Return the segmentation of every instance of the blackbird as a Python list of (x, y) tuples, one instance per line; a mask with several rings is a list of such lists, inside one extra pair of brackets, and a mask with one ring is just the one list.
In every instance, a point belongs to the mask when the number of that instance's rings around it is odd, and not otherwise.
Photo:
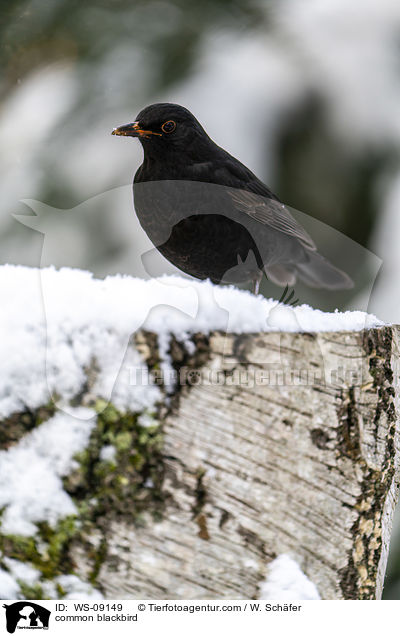
[(216, 283), (225, 282), (236, 283), (252, 281), (254, 293), (258, 293), (259, 284), (264, 272), (271, 281), (280, 286), (293, 285), (298, 278), (310, 287), (334, 290), (351, 288), (354, 284), (347, 274), (337, 268), (317, 252), (313, 240), (275, 195), (243, 164), (215, 143), (190, 111), (179, 105), (168, 103), (157, 103), (144, 108), (132, 123), (117, 127), (112, 131), (113, 135), (138, 137), (143, 147), (144, 159), (134, 178), (134, 202), (139, 222), (159, 252), (182, 271), (200, 279), (208, 278)]

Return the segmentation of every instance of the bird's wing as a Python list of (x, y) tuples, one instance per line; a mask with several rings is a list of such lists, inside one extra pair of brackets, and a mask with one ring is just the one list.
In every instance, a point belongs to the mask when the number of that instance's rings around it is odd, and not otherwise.
[(307, 250), (316, 251), (316, 246), (312, 239), (300, 224), (294, 218), (287, 209), (284, 204), (279, 201), (272, 198), (264, 197), (249, 191), (229, 188), (228, 192), (236, 207), (258, 221), (290, 236), (297, 239)]
[(316, 245), (310, 236), (266, 185), (255, 176), (246, 166), (223, 150), (223, 156), (216, 175), (216, 182), (228, 186), (227, 190), (234, 203), (235, 207), (261, 223), (286, 234), (298, 240), (307, 250), (316, 251)]

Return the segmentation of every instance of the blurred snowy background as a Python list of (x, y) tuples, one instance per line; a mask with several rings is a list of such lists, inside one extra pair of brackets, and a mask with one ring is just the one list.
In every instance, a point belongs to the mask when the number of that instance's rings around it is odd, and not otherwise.
[[(400, 266), (400, 214), (400, 5), (397, 0), (355, 0), (351, 4), (342, 0), (205, 0), (133, 0), (89, 1), (82, 3), (75, 0), (2, 0), (1, 9), (0, 142), (1, 146), (0, 263), (40, 264), (43, 236), (18, 222), (12, 214), (30, 214), (23, 198), (42, 201), (56, 240), (46, 262), (89, 269), (99, 277), (120, 271), (139, 275), (129, 255), (148, 248), (124, 197), (97, 196), (130, 182), (142, 156), (139, 143), (110, 136), (114, 126), (133, 120), (139, 110), (153, 101), (179, 102), (194, 112), (214, 140), (243, 161), (278, 194), (284, 202), (338, 229), (384, 261), (367, 308), (385, 321), (400, 322), (400, 300), (397, 283)], [(385, 598), (400, 598), (400, 535), (391, 555)], [(95, 196), (91, 214), (61, 214), (54, 223), (51, 208), (70, 210)], [(335, 262), (345, 270), (348, 254), (337, 254)]]

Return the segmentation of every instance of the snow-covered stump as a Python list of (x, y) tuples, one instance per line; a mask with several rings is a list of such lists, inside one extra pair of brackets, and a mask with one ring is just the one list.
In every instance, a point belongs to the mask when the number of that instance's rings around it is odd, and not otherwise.
[(398, 486), (398, 327), (384, 326), (375, 317), (359, 312), (327, 314), (304, 306), (293, 309), (237, 290), (170, 278), (145, 282), (122, 276), (96, 281), (83, 271), (0, 267), (0, 298), (10, 298), (0, 326), (7, 337), (1, 341), (0, 380), (0, 598), (184, 598), (359, 599), (380, 598)]

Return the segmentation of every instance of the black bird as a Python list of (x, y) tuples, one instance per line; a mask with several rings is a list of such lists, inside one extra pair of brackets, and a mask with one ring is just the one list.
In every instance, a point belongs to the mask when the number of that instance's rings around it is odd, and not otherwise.
[(209, 278), (214, 282), (241, 282), (252, 281), (254, 294), (258, 292), (259, 283), (264, 272), (270, 280), (280, 286), (293, 285), (298, 278), (311, 287), (333, 290), (350, 288), (354, 285), (351, 279), (317, 252), (313, 240), (279, 200), (248, 168), (212, 141), (195, 117), (184, 107), (169, 103), (160, 103), (148, 106), (140, 112), (134, 122), (117, 127), (112, 131), (113, 135), (138, 137), (144, 149), (144, 160), (134, 176), (134, 203), (140, 223), (154, 245), (168, 260), (184, 272), (201, 279)]

